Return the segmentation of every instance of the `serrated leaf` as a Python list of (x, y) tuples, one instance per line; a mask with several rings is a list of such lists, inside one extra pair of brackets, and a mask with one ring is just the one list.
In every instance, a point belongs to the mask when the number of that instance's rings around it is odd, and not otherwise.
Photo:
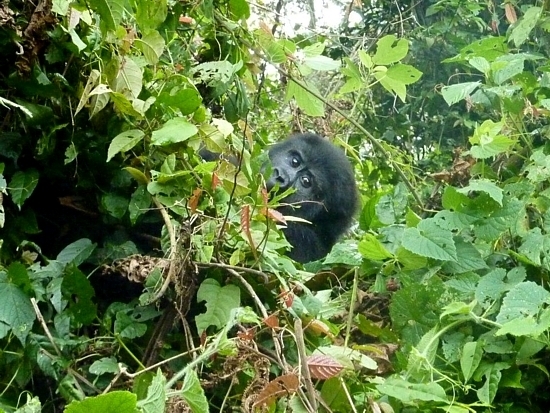
[(498, 389), (498, 385), (502, 376), (502, 374), (500, 370), (493, 366), (488, 369), (485, 374), (486, 380), (482, 387), (476, 391), (478, 397), (481, 402), (485, 404), (490, 405), (493, 401), (496, 395)]
[(147, 394), (146, 398), (138, 402), (138, 407), (145, 413), (164, 413), (167, 399), (165, 385), (166, 387), (166, 379), (162, 373), (162, 372), (159, 368), (156, 374), (152, 381), (147, 390)]
[(187, 402), (192, 412), (209, 412), (209, 404), (196, 372), (192, 369), (188, 369), (184, 378), (182, 388), (180, 393), (182, 398)]
[(537, 284), (531, 281), (527, 281), (516, 285), (507, 293), (503, 300), (501, 309), (496, 318), (497, 323), (503, 324), (518, 318), (522, 319), (531, 316), (536, 317), (545, 305), (550, 304), (550, 293)]
[(17, 171), (13, 176), (8, 187), (12, 200), (20, 210), (23, 204), (32, 194), (38, 183), (39, 175), (38, 171), (34, 169), (30, 169), (25, 171)]
[(476, 271), (489, 268), (485, 261), (483, 259), (480, 253), (476, 248), (474, 244), (467, 242), (457, 236), (454, 240), (455, 241), (456, 253), (459, 258), (457, 262), (450, 261), (446, 262), (443, 267), (444, 271), (454, 274), (460, 274), (472, 271)]
[(3, 297), (0, 301), (0, 338), (4, 338), (10, 329), (24, 347), (26, 343), (26, 338), (31, 330), (36, 316), (28, 296), (17, 286), (10, 283), (0, 282), (0, 297)]
[(136, 129), (132, 129), (123, 132), (117, 135), (111, 142), (109, 146), (108, 150), (107, 163), (118, 153), (123, 153), (131, 149), (142, 140), (145, 135), (143, 131)]
[(432, 219), (428, 219), (421, 222), (417, 228), (406, 228), (403, 234), (402, 246), (408, 250), (418, 255), (445, 261), (457, 261), (456, 249), (453, 238), (453, 233), (440, 227)]
[(311, 376), (316, 379), (322, 380), (326, 380), (339, 374), (344, 368), (339, 362), (330, 356), (317, 354), (307, 357), (306, 362)]
[(151, 142), (154, 145), (162, 146), (185, 141), (194, 136), (198, 133), (198, 128), (183, 118), (175, 118), (166, 122), (159, 130), (153, 131)]

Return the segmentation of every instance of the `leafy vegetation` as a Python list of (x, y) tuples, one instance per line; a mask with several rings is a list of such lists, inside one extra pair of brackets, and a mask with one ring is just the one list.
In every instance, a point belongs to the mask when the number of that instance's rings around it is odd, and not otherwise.
[[(60, 0), (29, 2), (9, 0), (0, 4), (0, 97), (2, 121), (0, 136), (0, 412), (161, 412), (254, 411), (337, 412), (544, 412), (549, 402), (550, 293), (548, 287), (550, 264), (550, 125), (550, 17), (547, 2), (489, 2), (448, 0), (417, 2), (355, 2), (342, 12), (340, 26), (323, 27), (313, 3), (254, 3), (243, 0), (176, 1), (170, 0)], [(315, 130), (343, 148), (354, 164), (363, 203), (354, 228), (325, 259), (301, 266), (284, 255), (290, 246), (279, 231), (282, 219), (276, 210), (284, 195), (270, 196), (264, 187), (265, 148), (296, 130)], [(311, 18), (309, 26), (280, 24), (302, 11)], [(198, 153), (203, 147), (221, 156), (207, 163)]]

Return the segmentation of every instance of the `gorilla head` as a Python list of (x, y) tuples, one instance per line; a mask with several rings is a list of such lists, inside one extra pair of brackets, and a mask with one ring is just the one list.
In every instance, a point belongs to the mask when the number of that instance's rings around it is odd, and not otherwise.
[(325, 256), (336, 242), (339, 236), (349, 228), (358, 201), (357, 192), (352, 166), (343, 152), (326, 140), (315, 134), (308, 133), (293, 135), (284, 141), (273, 146), (268, 152), (272, 167), (272, 173), (267, 182), (267, 190), (278, 187), (279, 193), (294, 187), (294, 192), (283, 200), (284, 205), (277, 209), (284, 215), (290, 215), (304, 219), (312, 223), (289, 222), (283, 231), (292, 248), (289, 257), (303, 263), (319, 259)]

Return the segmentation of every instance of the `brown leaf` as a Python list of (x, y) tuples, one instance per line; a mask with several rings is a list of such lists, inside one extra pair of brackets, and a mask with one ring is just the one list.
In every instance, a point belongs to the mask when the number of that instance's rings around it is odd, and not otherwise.
[(276, 315), (274, 314), (272, 314), (265, 319), (264, 318), (264, 323), (269, 327), (273, 329), (279, 327), (278, 319)]
[(289, 374), (280, 376), (268, 383), (260, 393), (256, 401), (253, 406), (255, 408), (262, 406), (272, 404), (276, 399), (296, 393), (299, 387), (299, 378), (294, 374)]
[(200, 197), (202, 193), (202, 189), (201, 188), (197, 188), (193, 191), (193, 195), (190, 198), (188, 203), (189, 207), (190, 208), (192, 213), (195, 213), (197, 208)]
[(312, 377), (317, 379), (324, 380), (331, 378), (335, 376), (343, 370), (344, 368), (338, 361), (331, 357), (327, 355), (322, 355), (320, 354), (307, 357), (306, 362)]
[(276, 222), (281, 223), (285, 225), (287, 224), (286, 220), (283, 214), (276, 210), (271, 208), (265, 208), (261, 210), (263, 214), (271, 219)]
[(179, 18), (179, 23), (186, 24), (194, 24), (195, 22), (195, 20), (191, 17), (181, 15)]
[(217, 173), (215, 172), (213, 172), (212, 177), (212, 190), (213, 190), (217, 188), (221, 182), (221, 181)]
[(515, 23), (517, 21), (517, 17), (513, 4), (509, 3), (506, 3), (505, 6), (505, 14), (508, 22), (511, 24)]

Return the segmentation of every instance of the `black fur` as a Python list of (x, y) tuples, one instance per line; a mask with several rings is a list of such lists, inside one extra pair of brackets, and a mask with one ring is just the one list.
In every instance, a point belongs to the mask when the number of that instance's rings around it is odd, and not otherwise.
[(290, 215), (308, 220), (312, 224), (289, 221), (287, 227), (283, 231), (288, 241), (293, 247), (288, 256), (295, 260), (304, 263), (319, 259), (327, 255), (339, 237), (349, 228), (358, 203), (357, 191), (352, 166), (343, 152), (328, 141), (315, 134), (294, 134), (284, 141), (273, 146), (268, 152), (272, 167), (272, 173), (267, 182), (268, 191), (278, 186), (280, 192), (292, 187), (296, 191), (282, 201), (286, 204), (277, 209), (284, 215)]

